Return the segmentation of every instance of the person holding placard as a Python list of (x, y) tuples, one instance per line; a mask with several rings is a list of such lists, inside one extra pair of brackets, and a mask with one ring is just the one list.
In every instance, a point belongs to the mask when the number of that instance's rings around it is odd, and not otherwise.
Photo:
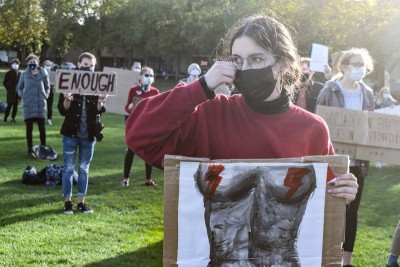
[[(100, 141), (99, 130), (97, 125), (100, 117), (106, 110), (104, 106), (106, 99), (106, 95), (83, 95), (66, 93), (59, 96), (58, 109), (61, 115), (65, 117), (60, 132), (63, 136), (63, 147), (64, 169), (62, 180), (62, 188), (65, 202), (63, 210), (65, 214), (73, 214), (72, 193), (73, 179), (75, 156), (79, 152), (77, 194), (78, 198), (77, 211), (87, 214), (94, 212), (85, 204), (85, 198), (87, 194), (89, 175), (89, 168), (93, 156), (96, 140)], [(96, 58), (92, 53), (84, 52), (78, 58), (78, 69), (81, 71), (94, 71), (96, 63)]]
[[(163, 168), (162, 162), (165, 154), (214, 159), (255, 159), (301, 157), (312, 155), (332, 155), (334, 152), (326, 124), (322, 118), (296, 106), (290, 100), (300, 79), (300, 59), (291, 36), (287, 28), (273, 17), (262, 14), (256, 14), (239, 21), (227, 35), (225, 51), (226, 61), (216, 61), (204, 76), (189, 84), (179, 84), (174, 88), (157, 96), (145, 99), (136, 106), (127, 120), (126, 129), (126, 139), (129, 147), (144, 160), (159, 168)], [(328, 192), (331, 196), (342, 198), (348, 203), (354, 199), (357, 191), (356, 178), (350, 173), (339, 175)], [(223, 84), (234, 85), (240, 93), (230, 96), (215, 94), (214, 90)], [(264, 266), (289, 266), (290, 259), (277, 257), (277, 262)], [(229, 260), (238, 265), (241, 261), (233, 258)], [(252, 255), (248, 255), (248, 259), (252, 259)]]
[[(363, 48), (353, 48), (347, 51), (344, 51), (339, 59), (338, 65), (341, 72), (336, 80), (327, 82), (319, 95), (317, 101), (317, 105), (331, 106), (357, 110), (361, 110), (374, 111), (374, 102), (373, 91), (361, 80), (373, 71), (373, 61), (368, 51)], [(360, 203), (364, 185), (364, 181), (367, 176), (369, 167), (369, 162), (367, 161), (352, 159), (350, 163), (350, 172), (356, 176), (359, 187), (355, 200), (348, 207), (346, 211), (346, 222), (345, 241), (343, 245), (343, 267), (351, 267), (351, 259), (355, 241), (357, 229), (357, 224), (358, 210)]]
[(27, 155), (30, 156), (37, 157), (35, 152), (33, 150), (33, 143), (32, 139), (33, 125), (36, 121), (38, 125), (40, 137), (40, 147), (46, 147), (46, 138), (45, 119), (47, 106), (46, 101), (49, 95), (50, 91), (49, 79), (47, 71), (39, 65), (39, 57), (31, 52), (26, 59), (28, 66), (22, 74), (18, 84), (18, 94), (21, 98), (23, 103), (22, 111), (26, 126), (26, 137), (28, 148)]
[(324, 85), (321, 83), (314, 81), (312, 78), (315, 72), (310, 70), (310, 64), (311, 58), (301, 58), (301, 65), (302, 71), (301, 82), (294, 97), (294, 101), (296, 105), (310, 112), (315, 113), (316, 105), (317, 98), (320, 91)]
[(393, 98), (390, 92), (390, 88), (388, 87), (382, 87), (378, 93), (376, 100), (375, 110), (376, 109), (378, 109), (388, 107), (392, 107), (396, 105), (397, 105), (397, 100)]
[[(129, 94), (125, 108), (125, 110), (129, 115), (136, 105), (140, 101), (146, 98), (159, 94), (159, 90), (152, 86), (154, 79), (154, 72), (152, 68), (148, 67), (143, 67), (140, 73), (139, 81), (140, 85), (132, 87), (129, 92)], [(134, 152), (128, 147), (126, 153), (124, 163), (124, 177), (122, 183), (125, 186), (129, 186), (129, 178), (134, 156)], [(152, 179), (152, 166), (145, 161), (146, 175), (146, 180), (145, 185), (148, 186), (157, 186)], [(125, 116), (125, 120), (127, 120), (128, 116)]]

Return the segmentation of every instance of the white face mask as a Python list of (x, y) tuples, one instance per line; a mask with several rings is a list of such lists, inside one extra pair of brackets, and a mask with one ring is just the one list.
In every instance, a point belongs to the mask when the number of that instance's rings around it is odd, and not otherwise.
[(385, 93), (382, 95), (385, 100), (390, 99), (390, 94), (389, 93)]
[(196, 76), (200, 75), (200, 71), (197, 69), (193, 69), (192, 71), (191, 69), (190, 75), (195, 76)]
[(141, 80), (143, 85), (151, 85), (153, 83), (154, 79), (155, 78), (148, 76), (150, 77), (147, 77), (143, 76)]
[(14, 70), (18, 70), (19, 66), (18, 64), (14, 63), (11, 65)]
[(351, 67), (351, 69), (350, 78), (354, 81), (360, 81), (365, 75), (365, 67), (361, 67), (357, 68), (355, 67)]

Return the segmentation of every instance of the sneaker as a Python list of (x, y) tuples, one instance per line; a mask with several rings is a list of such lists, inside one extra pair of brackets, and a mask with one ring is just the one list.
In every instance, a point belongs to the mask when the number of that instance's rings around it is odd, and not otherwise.
[(93, 212), (90, 208), (86, 206), (86, 204), (82, 202), (81, 204), (80, 202), (77, 206), (77, 210), (83, 213), (88, 214), (93, 213)]
[(129, 179), (124, 179), (121, 184), (124, 186), (129, 186)]
[(156, 185), (152, 179), (148, 179), (147, 181), (146, 179), (145, 185), (148, 186), (157, 186), (157, 183)]
[(10, 121), (12, 123), (16, 123), (16, 121), (13, 117)]
[(48, 124), (49, 125), (53, 125), (52, 120), (50, 119), (47, 120)]
[(66, 201), (63, 209), (64, 210), (64, 214), (73, 214), (73, 206), (71, 201)]

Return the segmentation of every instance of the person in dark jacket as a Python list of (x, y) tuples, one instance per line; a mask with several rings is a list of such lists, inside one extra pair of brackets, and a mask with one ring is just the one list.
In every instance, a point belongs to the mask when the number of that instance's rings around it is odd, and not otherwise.
[[(77, 210), (83, 213), (90, 213), (94, 212), (85, 204), (85, 197), (87, 194), (89, 175), (89, 168), (93, 155), (96, 141), (99, 137), (96, 124), (99, 120), (100, 116), (105, 110), (104, 104), (107, 96), (70, 94), (61, 94), (59, 98), (58, 109), (61, 115), (65, 117), (60, 133), (63, 135), (63, 147), (64, 169), (62, 180), (62, 187), (65, 200), (64, 209), (64, 214), (73, 214), (72, 193), (72, 188), (73, 184), (72, 177), (74, 170), (75, 155), (79, 150), (78, 173), (78, 192), (77, 190), (78, 201)], [(94, 71), (96, 60), (95, 56), (91, 53), (85, 52), (78, 57), (78, 70), (85, 71)]]
[(314, 81), (312, 78), (315, 73), (309, 69), (311, 58), (301, 58), (301, 63), (302, 73), (301, 82), (295, 95), (294, 96), (294, 101), (296, 105), (310, 112), (315, 113), (316, 107), (316, 103), (318, 95), (321, 90), (324, 86), (322, 83)]
[(41, 147), (46, 147), (46, 137), (45, 120), (47, 107), (46, 102), (50, 92), (49, 79), (47, 71), (39, 65), (39, 57), (32, 53), (27, 56), (28, 67), (21, 75), (18, 85), (18, 94), (22, 99), (23, 104), (22, 109), (23, 116), (26, 124), (26, 137), (28, 148), (28, 156), (36, 157), (36, 155), (32, 149), (33, 142), (32, 140), (33, 124), (35, 121), (38, 125), (40, 136), (40, 143)]
[(4, 79), (3, 80), (3, 84), (4, 86), (7, 91), (7, 105), (4, 118), (3, 121), (6, 123), (12, 108), (11, 118), (11, 122), (14, 123), (16, 122), (15, 119), (18, 109), (19, 98), (17, 92), (17, 87), (21, 74), (18, 70), (20, 63), (19, 59), (15, 59), (11, 61), (11, 69), (5, 73)]

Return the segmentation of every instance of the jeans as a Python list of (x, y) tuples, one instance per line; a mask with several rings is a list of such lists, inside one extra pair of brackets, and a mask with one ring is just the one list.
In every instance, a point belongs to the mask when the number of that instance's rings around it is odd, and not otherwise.
[(77, 196), (86, 196), (87, 192), (89, 176), (89, 168), (91, 161), (93, 157), (94, 148), (96, 141), (90, 141), (84, 138), (75, 138), (63, 136), (63, 148), (64, 170), (62, 178), (62, 185), (63, 193), (64, 197), (72, 197), (73, 174), (75, 165), (75, 156), (79, 146), (78, 179), (78, 189)]

